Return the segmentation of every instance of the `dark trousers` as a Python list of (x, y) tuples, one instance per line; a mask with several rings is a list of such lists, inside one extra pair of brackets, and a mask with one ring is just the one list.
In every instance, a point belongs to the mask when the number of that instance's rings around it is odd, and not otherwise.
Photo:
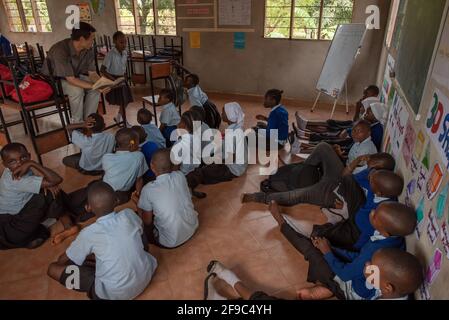
[(309, 263), (308, 277), (307, 280), (309, 282), (323, 285), (333, 292), (338, 299), (345, 299), (344, 294), (337, 283), (333, 280), (335, 275), (328, 264), (323, 255), (318, 249), (314, 247), (310, 239), (298, 233), (285, 222), (281, 227), (281, 232), (285, 237), (304, 257)]
[(73, 168), (77, 170), (82, 174), (95, 176), (104, 174), (104, 171), (100, 170), (89, 171), (85, 170), (79, 166), (79, 162), (81, 157), (81, 153), (77, 153), (66, 157), (64, 157), (62, 161), (65, 166)]
[(229, 169), (225, 164), (213, 164), (207, 165), (196, 169), (192, 172), (187, 175), (186, 177), (188, 184), (191, 189), (195, 189), (198, 185), (210, 185), (217, 184), (223, 182), (230, 181), (236, 177)]
[(0, 214), (0, 249), (8, 249), (25, 247), (32, 241), (39, 238), (46, 239), (50, 236), (49, 232), (41, 223), (48, 218), (59, 218), (64, 212), (64, 208), (61, 195), (54, 199), (50, 192), (45, 195), (43, 193), (34, 195), (22, 209), (19, 213), (14, 215), (8, 214)]
[(79, 271), (79, 288), (72, 289), (79, 292), (85, 292), (91, 300), (102, 300), (95, 294), (95, 265), (84, 264), (81, 266), (76, 265), (74, 262), (70, 261), (68, 265), (62, 274), (59, 280), (60, 284), (67, 288), (71, 288), (72, 283), (68, 283), (71, 279), (69, 278), (72, 274), (74, 268), (77, 268)]
[(327, 120), (327, 125), (330, 131), (340, 131), (345, 129), (352, 128), (354, 122), (350, 120), (344, 121), (335, 120), (329, 119), (331, 120)]

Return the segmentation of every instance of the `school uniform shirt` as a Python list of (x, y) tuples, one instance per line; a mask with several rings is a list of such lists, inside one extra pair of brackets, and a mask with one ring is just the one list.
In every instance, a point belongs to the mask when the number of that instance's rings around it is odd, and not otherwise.
[[(347, 163), (348, 165), (354, 161), (357, 157), (365, 155), (369, 155), (378, 153), (377, 149), (373, 142), (372, 141), (371, 137), (369, 137), (362, 142), (358, 142), (354, 143), (350, 150), (348, 155), (348, 159)], [(360, 168), (356, 168), (355, 173), (356, 173), (360, 172)]]
[(146, 140), (149, 141), (154, 142), (158, 147), (159, 148), (166, 148), (166, 141), (162, 134), (160, 130), (155, 124), (151, 123), (147, 124), (142, 125), (147, 135), (147, 136)]
[(372, 141), (376, 147), (378, 152), (381, 152), (383, 139), (384, 133), (384, 129), (383, 125), (379, 122), (377, 122), (371, 125), (371, 137)]
[(136, 213), (129, 209), (125, 209), (119, 213), (113, 212), (97, 219), (96, 222), (82, 230), (66, 251), (68, 258), (76, 264), (81, 266), (88, 255), (94, 254), (96, 259), (95, 274), (95, 293), (100, 299), (117, 300), (125, 300), (134, 298), (144, 291), (150, 281), (157, 266), (157, 260), (145, 250), (142, 241), (143, 223)]
[(193, 204), (187, 181), (183, 173), (179, 171), (169, 173), (158, 176), (155, 181), (148, 183), (143, 189), (138, 203), (138, 207), (148, 212), (152, 211), (154, 215), (154, 225), (157, 231), (159, 243), (164, 246), (169, 248), (173, 248), (181, 245), (192, 237), (198, 227), (198, 214), (195, 210)]
[(191, 106), (203, 106), (208, 100), (208, 96), (202, 90), (199, 85), (196, 86), (187, 90), (189, 101)]
[(102, 65), (106, 67), (106, 71), (111, 74), (115, 76), (123, 76), (126, 72), (128, 58), (128, 54), (126, 50), (122, 51), (124, 52), (119, 52), (116, 47), (114, 47), (107, 53), (103, 62)]
[(173, 146), (171, 150), (173, 160), (180, 164), (180, 171), (186, 175), (193, 171), (201, 165), (201, 145), (200, 141), (195, 147), (193, 141), (193, 135), (188, 133), (182, 135), (179, 139)]
[(268, 120), (266, 132), (267, 136), (271, 135), (270, 134), (270, 130), (278, 130), (278, 144), (285, 144), (288, 139), (288, 134), (289, 126), (288, 119), (289, 117), (288, 112), (283, 105), (279, 104), (272, 109), (269, 115)]
[[(151, 161), (153, 155), (159, 148), (155, 143), (151, 141), (148, 141), (140, 145), (141, 151), (144, 154), (148, 167), (150, 167)], [(150, 168), (145, 174), (145, 176), (149, 178), (153, 178), (154, 174), (152, 170)]]
[(43, 177), (34, 175), (31, 170), (19, 179), (14, 181), (11, 170), (5, 168), (0, 179), (0, 214), (8, 214), (15, 215), (19, 213), (35, 194), (39, 194), (42, 187)]
[[(332, 248), (332, 252), (325, 254), (324, 257), (331, 269), (335, 275), (334, 281), (335, 281), (339, 284), (347, 299), (357, 299), (358, 296), (361, 299), (376, 299), (376, 290), (366, 284), (366, 279), (364, 274), (364, 270), (366, 262), (370, 261), (375, 252), (383, 248), (396, 248), (405, 249), (405, 242), (403, 237), (390, 237), (386, 238), (382, 236), (377, 232), (370, 239), (361, 249), (360, 252), (353, 252), (336, 248)], [(342, 259), (349, 262), (344, 262)]]
[(81, 149), (81, 157), (79, 162), (79, 166), (83, 169), (87, 171), (93, 171), (102, 169), (102, 158), (105, 154), (113, 152), (115, 144), (115, 138), (112, 134), (105, 132), (97, 133), (93, 133), (91, 137), (89, 137), (77, 130), (72, 131), (72, 143)]
[(143, 176), (149, 169), (145, 157), (142, 152), (138, 151), (133, 152), (125, 151), (118, 151), (114, 153), (105, 154), (102, 159), (102, 166), (105, 173), (103, 179), (103, 181), (107, 183), (116, 191), (129, 191), (134, 185), (137, 179)]
[[(238, 177), (242, 176), (246, 172), (248, 165), (248, 156), (247, 143), (246, 138), (243, 131), (241, 135), (239, 134), (235, 136), (234, 140), (234, 144), (233, 153), (240, 152), (244, 152), (243, 157), (240, 155), (233, 157), (233, 163), (225, 165), (228, 167), (232, 174)], [(239, 124), (232, 124), (228, 126), (227, 130), (233, 130), (231, 131), (239, 130), (243, 130)], [(223, 149), (223, 154), (226, 155), (226, 135), (223, 144), (224, 151)]]
[(172, 103), (170, 103), (163, 106), (162, 107), (162, 111), (160, 117), (160, 122), (165, 125), (170, 127), (172, 126), (176, 126), (180, 123), (181, 118), (177, 110), (175, 105)]

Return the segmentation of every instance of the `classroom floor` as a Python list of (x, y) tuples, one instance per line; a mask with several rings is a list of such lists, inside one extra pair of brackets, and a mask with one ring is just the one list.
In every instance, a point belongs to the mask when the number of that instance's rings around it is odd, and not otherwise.
[[(259, 165), (250, 165), (246, 175), (232, 181), (213, 186), (202, 186), (197, 190), (207, 192), (208, 197), (202, 200), (194, 199), (195, 208), (199, 214), (200, 226), (194, 237), (182, 247), (172, 250), (164, 250), (150, 245), (150, 251), (158, 260), (158, 268), (151, 283), (138, 299), (158, 300), (179, 299), (195, 300), (203, 299), (203, 286), (206, 275), (206, 267), (211, 260), (219, 260), (232, 269), (251, 289), (264, 291), (286, 299), (294, 299), (297, 289), (312, 285), (306, 281), (308, 264), (282, 236), (266, 205), (240, 203), (240, 195), (245, 192), (258, 192), (260, 182), (267, 177), (259, 176)], [(0, 299), (87, 299), (85, 294), (67, 290), (46, 275), (48, 264), (56, 260), (72, 241), (73, 237), (56, 246), (52, 246), (49, 240), (39, 248), (34, 250), (20, 249), (0, 251)], [(58, 172), (64, 179), (63, 188), (67, 193), (84, 186), (94, 178), (83, 176), (73, 169), (64, 167), (61, 161), (64, 156), (72, 154), (75, 150), (73, 146), (68, 146), (49, 153), (43, 156), (44, 165)], [(255, 115), (269, 113), (262, 107), (262, 98), (219, 94), (209, 94), (210, 99), (215, 102), (220, 111), (226, 102), (236, 101), (240, 103), (246, 113), (245, 126), (249, 127), (256, 124)], [(290, 115), (290, 123), (294, 121), (294, 114), (296, 110), (309, 119), (327, 119), (330, 114), (330, 106), (322, 106), (313, 114), (309, 112), (310, 104), (293, 101), (284, 101)], [(307, 205), (301, 205), (283, 210), (301, 218), (319, 222), (322, 218), (318, 207)], [(128, 119), (131, 124), (136, 124), (136, 112), (141, 106), (141, 97), (149, 90), (138, 87), (135, 91), (135, 102), (128, 107)], [(24, 143), (32, 150), (29, 138), (24, 134), (22, 125), (10, 128), (12, 140)], [(108, 107), (108, 113), (105, 117), (107, 124), (111, 124), (116, 111), (115, 107)], [(51, 117), (44, 121), (39, 120), (43, 131), (55, 125)], [(335, 119), (345, 120), (350, 118), (344, 113), (344, 107), (339, 107), (336, 113)], [(4, 111), (7, 121), (19, 118), (18, 112)], [(52, 233), (62, 230), (58, 222), (51, 228)], [(131, 203), (123, 207), (134, 207)], [(184, 105), (183, 111), (189, 107)], [(0, 172), (4, 169), (0, 165)]]

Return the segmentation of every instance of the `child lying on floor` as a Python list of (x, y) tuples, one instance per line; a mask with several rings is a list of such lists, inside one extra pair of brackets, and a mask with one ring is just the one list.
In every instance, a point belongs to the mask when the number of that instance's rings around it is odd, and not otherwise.
[[(87, 211), (95, 213), (96, 222), (82, 230), (66, 251), (59, 257), (57, 262), (50, 264), (47, 274), (66, 288), (82, 292), (86, 292), (89, 298), (95, 300), (103, 299), (112, 300), (119, 300), (132, 299), (139, 295), (149, 284), (157, 266), (157, 260), (144, 249), (149, 245), (143, 241), (143, 233), (142, 220), (131, 209), (125, 209), (120, 212), (113, 212), (118, 202), (115, 191), (111, 186), (104, 182), (99, 181), (90, 185), (87, 192)], [(75, 282), (73, 276), (79, 274), (79, 288), (74, 287)]]

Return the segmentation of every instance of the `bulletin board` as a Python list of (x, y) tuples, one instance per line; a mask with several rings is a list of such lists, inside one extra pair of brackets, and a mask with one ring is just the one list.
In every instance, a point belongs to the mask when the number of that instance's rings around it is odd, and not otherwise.
[(255, 28), (252, 24), (251, 13), (252, 15), (252, 0), (177, 0), (177, 20), (183, 20), (184, 29), (183, 27), (182, 32), (255, 32)]

